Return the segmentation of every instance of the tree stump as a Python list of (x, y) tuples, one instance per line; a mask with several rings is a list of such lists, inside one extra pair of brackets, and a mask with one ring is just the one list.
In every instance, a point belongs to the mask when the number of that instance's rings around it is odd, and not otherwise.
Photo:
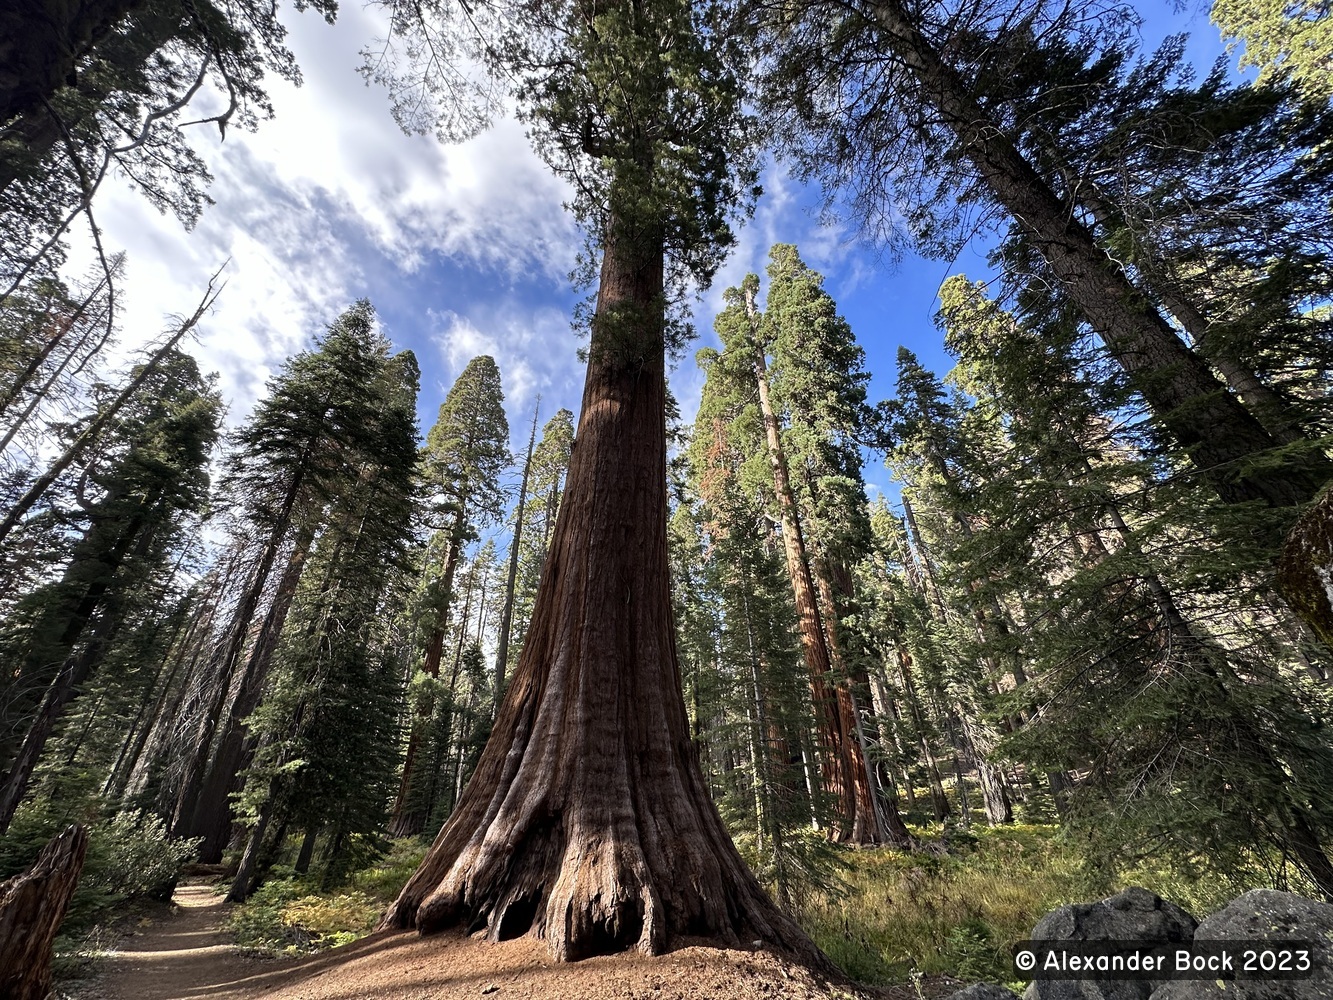
[(69, 827), (44, 847), (29, 870), (0, 884), (0, 1000), (44, 1000), (51, 988), (53, 942), (80, 876), (88, 844), (86, 828), (76, 824)]

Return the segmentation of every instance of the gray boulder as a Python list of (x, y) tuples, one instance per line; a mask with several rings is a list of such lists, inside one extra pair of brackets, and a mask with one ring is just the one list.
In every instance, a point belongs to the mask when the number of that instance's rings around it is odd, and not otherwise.
[[(1132, 941), (1157, 944), (1191, 941), (1198, 922), (1183, 909), (1142, 888), (1129, 888), (1116, 895), (1094, 903), (1072, 904), (1053, 911), (1042, 918), (1032, 932), (1032, 940), (1104, 941)], [(1157, 981), (1061, 980), (1036, 980), (1030, 983), (1023, 995), (1023, 1000), (1147, 1000), (1161, 983)]]
[(1167, 943), (1192, 940), (1198, 922), (1183, 909), (1142, 888), (1132, 887), (1106, 899), (1093, 903), (1071, 904), (1050, 912), (1039, 921), (1032, 932), (1033, 940), (1117, 940)]
[(1018, 1000), (1018, 996), (1008, 989), (998, 985), (979, 983), (951, 994), (946, 1000)]
[(1165, 983), (1151, 994), (1151, 1000), (1318, 1000), (1333, 1000), (1333, 906), (1281, 891), (1261, 889), (1245, 893), (1200, 923), (1195, 936), (1196, 941), (1309, 941), (1315, 944), (1314, 977), (1302, 980), (1244, 979), (1222, 982), (1210, 980), (1182, 980)]

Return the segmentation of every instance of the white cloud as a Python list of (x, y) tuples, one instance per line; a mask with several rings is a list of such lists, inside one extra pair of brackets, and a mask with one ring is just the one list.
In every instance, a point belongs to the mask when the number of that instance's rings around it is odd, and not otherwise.
[(510, 302), (497, 305), (488, 304), (470, 316), (448, 310), (431, 315), (434, 330), (432, 338), (444, 363), (435, 388), (441, 399), (470, 360), (486, 353), (494, 358), (500, 371), (505, 394), (505, 407), (515, 448), (525, 444), (535, 398), (540, 394), (542, 423), (563, 405), (576, 410), (583, 379), (583, 365), (576, 357), (578, 342), (571, 330), (567, 313), (552, 306), (520, 308)]
[[(460, 146), (446, 147), (431, 138), (404, 135), (390, 117), (386, 94), (357, 75), (358, 51), (383, 31), (372, 13), (348, 5), (332, 28), (312, 14), (283, 13), (291, 31), (288, 41), (302, 68), (306, 84), (298, 88), (276, 78), (267, 83), (277, 115), (253, 133), (231, 129), (223, 142), (212, 125), (198, 127), (190, 134), (216, 178), (209, 191), (217, 203), (206, 209), (195, 231), (187, 234), (175, 219), (159, 215), (121, 178), (107, 178), (94, 209), (107, 247), (128, 251), (128, 275), (121, 292), (125, 350), (140, 348), (162, 328), (165, 313), (192, 311), (211, 275), (226, 261), (226, 289), (202, 327), (197, 350), (204, 368), (219, 370), (231, 422), (242, 420), (262, 392), (265, 379), (354, 299), (392, 294), (400, 301), (421, 301), (422, 329), (393, 331), (402, 347), (424, 338), (427, 308), (442, 292), (429, 280), (429, 266), (438, 255), (462, 268), (544, 287), (552, 297), (562, 294), (577, 242), (574, 226), (561, 207), (569, 192), (532, 153), (519, 125), (509, 120)], [(91, 247), (76, 241), (69, 271), (83, 273), (93, 262)], [(520, 369), (514, 375), (518, 396), (541, 379)], [(513, 322), (495, 332), (500, 337), (522, 330)]]

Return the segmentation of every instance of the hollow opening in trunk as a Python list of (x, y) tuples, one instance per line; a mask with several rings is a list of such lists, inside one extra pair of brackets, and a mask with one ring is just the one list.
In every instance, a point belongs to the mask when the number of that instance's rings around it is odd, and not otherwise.
[(586, 934), (568, 935), (570, 943), (570, 960), (576, 961), (600, 955), (618, 954), (633, 948), (639, 943), (643, 933), (644, 910), (641, 899), (617, 904), (610, 915), (594, 920), (588, 926)]
[(538, 912), (544, 903), (545, 895), (540, 889), (515, 900), (508, 905), (501, 916), (495, 935), (496, 941), (505, 941), (520, 937), (530, 930)]

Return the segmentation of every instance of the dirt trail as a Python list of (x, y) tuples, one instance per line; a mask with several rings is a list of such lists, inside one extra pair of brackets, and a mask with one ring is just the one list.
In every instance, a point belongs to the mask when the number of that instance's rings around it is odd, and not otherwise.
[(224, 997), (230, 980), (247, 968), (253, 968), (256, 962), (241, 955), (233, 945), (231, 936), (222, 928), (225, 912), (222, 896), (206, 885), (181, 885), (173, 896), (174, 909), (167, 915), (157, 917), (135, 929), (116, 950), (100, 962), (99, 991), (110, 1000), (181, 1000), (192, 997)]
[(768, 952), (686, 947), (656, 959), (633, 954), (603, 957), (565, 965), (551, 963), (542, 942), (527, 937), (496, 944), (449, 933), (423, 939), (412, 932), (381, 933), (316, 957), (280, 961), (249, 958), (236, 951), (222, 927), (226, 909), (209, 886), (187, 885), (177, 889), (173, 913), (136, 930), (117, 953), (105, 959), (95, 992), (101, 1000), (454, 1000), (483, 997), (493, 1000), (578, 1000), (607, 997), (640, 1000), (831, 1000), (861, 996), (906, 1000), (917, 995), (910, 989), (861, 993), (846, 985), (819, 984), (806, 970)]

